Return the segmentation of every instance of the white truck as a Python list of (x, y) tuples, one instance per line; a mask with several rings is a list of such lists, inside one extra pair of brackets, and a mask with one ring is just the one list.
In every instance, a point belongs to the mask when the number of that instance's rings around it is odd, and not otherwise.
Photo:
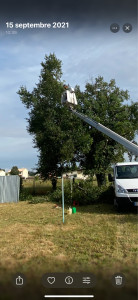
[(110, 182), (113, 181), (114, 191), (115, 193), (114, 204), (118, 209), (122, 209), (128, 206), (138, 206), (138, 162), (133, 161), (135, 162), (130, 162), (116, 163), (114, 166), (114, 175), (109, 174), (109, 178), (108, 176)]

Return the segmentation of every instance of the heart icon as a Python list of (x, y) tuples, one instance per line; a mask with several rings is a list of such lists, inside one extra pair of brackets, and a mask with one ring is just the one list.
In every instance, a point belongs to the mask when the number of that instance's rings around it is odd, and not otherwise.
[(53, 284), (55, 281), (55, 277), (48, 277), (47, 280), (49, 284)]

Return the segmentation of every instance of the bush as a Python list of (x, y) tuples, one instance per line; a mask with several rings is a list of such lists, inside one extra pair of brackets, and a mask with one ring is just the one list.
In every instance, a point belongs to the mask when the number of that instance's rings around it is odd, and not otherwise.
[[(70, 182), (67, 182), (65, 185), (64, 190), (64, 194), (65, 204), (72, 205), (73, 201), (75, 201), (79, 203), (79, 205), (88, 205), (96, 203), (113, 203), (114, 196), (114, 192), (112, 186), (104, 186), (100, 187), (94, 186), (93, 187), (92, 182), (88, 181), (81, 181), (81, 182), (73, 184), (72, 200), (71, 197), (71, 193)], [(62, 198), (62, 192), (61, 188), (58, 188), (57, 190), (53, 192), (50, 196), (50, 201), (57, 202), (61, 202)]]
[(96, 203), (113, 203), (114, 195), (114, 191), (112, 186), (103, 186), (99, 187), (97, 186), (93, 186), (91, 182), (87, 181), (83, 181), (79, 183), (78, 188), (76, 185), (76, 191), (79, 190), (79, 192), (75, 192), (73, 198), (78, 197), (78, 199), (73, 199), (77, 201), (78, 200), (81, 205), (84, 205)]
[(40, 197), (36, 196), (38, 197), (33, 197), (29, 202), (29, 204), (33, 204), (44, 203), (49, 202), (49, 198), (47, 196), (43, 197)]
[(20, 190), (21, 194), (23, 190), (23, 179), (24, 178), (20, 177)]
[(20, 201), (24, 201), (31, 200), (32, 199), (32, 195), (30, 194), (26, 191), (22, 191), (21, 193), (20, 191), (19, 200)]
[(75, 187), (75, 189), (73, 193), (73, 200), (79, 202), (80, 205), (87, 205), (99, 202), (100, 190), (98, 187), (92, 186), (88, 187), (87, 185), (86, 187), (82, 189), (82, 187), (78, 186), (79, 187)]
[(57, 188), (54, 192), (50, 194), (50, 201), (57, 202), (61, 202), (62, 198), (62, 192), (61, 188)]

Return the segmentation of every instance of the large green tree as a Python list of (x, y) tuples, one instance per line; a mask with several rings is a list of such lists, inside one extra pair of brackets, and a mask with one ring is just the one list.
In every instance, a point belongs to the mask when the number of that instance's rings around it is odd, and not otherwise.
[[(87, 83), (84, 92), (80, 91), (79, 86), (77, 89), (77, 96), (80, 101), (80, 105), (79, 107), (80, 111), (107, 127), (131, 141), (134, 140), (135, 135), (137, 127), (138, 118), (137, 113), (138, 115), (137, 104), (132, 102), (131, 105), (125, 104), (123, 103), (129, 99), (128, 91), (123, 91), (116, 85), (115, 80), (112, 80), (108, 83), (104, 81), (103, 77), (99, 76), (95, 81), (96, 82)], [(105, 175), (112, 163), (124, 160), (124, 153), (126, 150), (123, 146), (113, 140), (95, 129), (87, 125), (90, 134), (93, 140), (90, 151), (85, 154), (81, 163), (89, 172), (96, 175), (99, 186), (105, 182)]]
[[(45, 57), (44, 62), (40, 63), (42, 67), (38, 83), (31, 93), (25, 87), (21, 87), (18, 92), (22, 102), (29, 111), (28, 126), (28, 132), (33, 135), (34, 146), (39, 150), (38, 170), (45, 179), (50, 177), (55, 186), (55, 178), (68, 168), (74, 168), (77, 162), (93, 175), (96, 174), (99, 186), (105, 182), (105, 175), (112, 163), (123, 160), (123, 155), (126, 150), (116, 142), (85, 123), (69, 111), (67, 107), (61, 105), (61, 95), (64, 89), (61, 78), (62, 74), (61, 61), (56, 58), (55, 54), (51, 54)], [(78, 101), (78, 105), (77, 109), (97, 121), (130, 140), (134, 139), (137, 123), (136, 103), (131, 103), (131, 106), (123, 103), (129, 99), (128, 91), (124, 91), (116, 86), (115, 80), (111, 80), (108, 84), (103, 78), (99, 76), (94, 82), (87, 83), (83, 93), (77, 85), (75, 89)]]
[(38, 83), (31, 93), (23, 85), (18, 92), (23, 103), (29, 111), (28, 128), (29, 133), (33, 135), (34, 146), (39, 150), (38, 171), (46, 180), (50, 175), (53, 183), (55, 181), (52, 179), (61, 174), (65, 168), (75, 166), (77, 161), (79, 161), (79, 157), (90, 150), (92, 139), (87, 129), (80, 120), (69, 112), (68, 108), (61, 105), (61, 95), (64, 89), (62, 80), (61, 79), (62, 74), (61, 65), (61, 61), (56, 58), (55, 54), (50, 54), (49, 56), (45, 56), (45, 60), (41, 64), (42, 68)]

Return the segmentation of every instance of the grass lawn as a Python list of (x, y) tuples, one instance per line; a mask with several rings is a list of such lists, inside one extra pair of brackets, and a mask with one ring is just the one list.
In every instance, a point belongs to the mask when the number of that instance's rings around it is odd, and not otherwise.
[(27, 201), (18, 203), (6, 204), (0, 204), (0, 272), (1, 282), (9, 280), (11, 275), (19, 271), (29, 275), (36, 274), (38, 278), (47, 272), (71, 272), (90, 271), (96, 274), (99, 279), (101, 275), (102, 280), (109, 280), (112, 275), (117, 272), (123, 272), (127, 278), (129, 288), (133, 291), (136, 278), (137, 240), (137, 215), (133, 213), (118, 214), (112, 205), (104, 204), (100, 204), (77, 208), (77, 214), (71, 215), (65, 215), (65, 225), (62, 224), (62, 208), (54, 209), (54, 203), (46, 202), (47, 203), (30, 204)]

